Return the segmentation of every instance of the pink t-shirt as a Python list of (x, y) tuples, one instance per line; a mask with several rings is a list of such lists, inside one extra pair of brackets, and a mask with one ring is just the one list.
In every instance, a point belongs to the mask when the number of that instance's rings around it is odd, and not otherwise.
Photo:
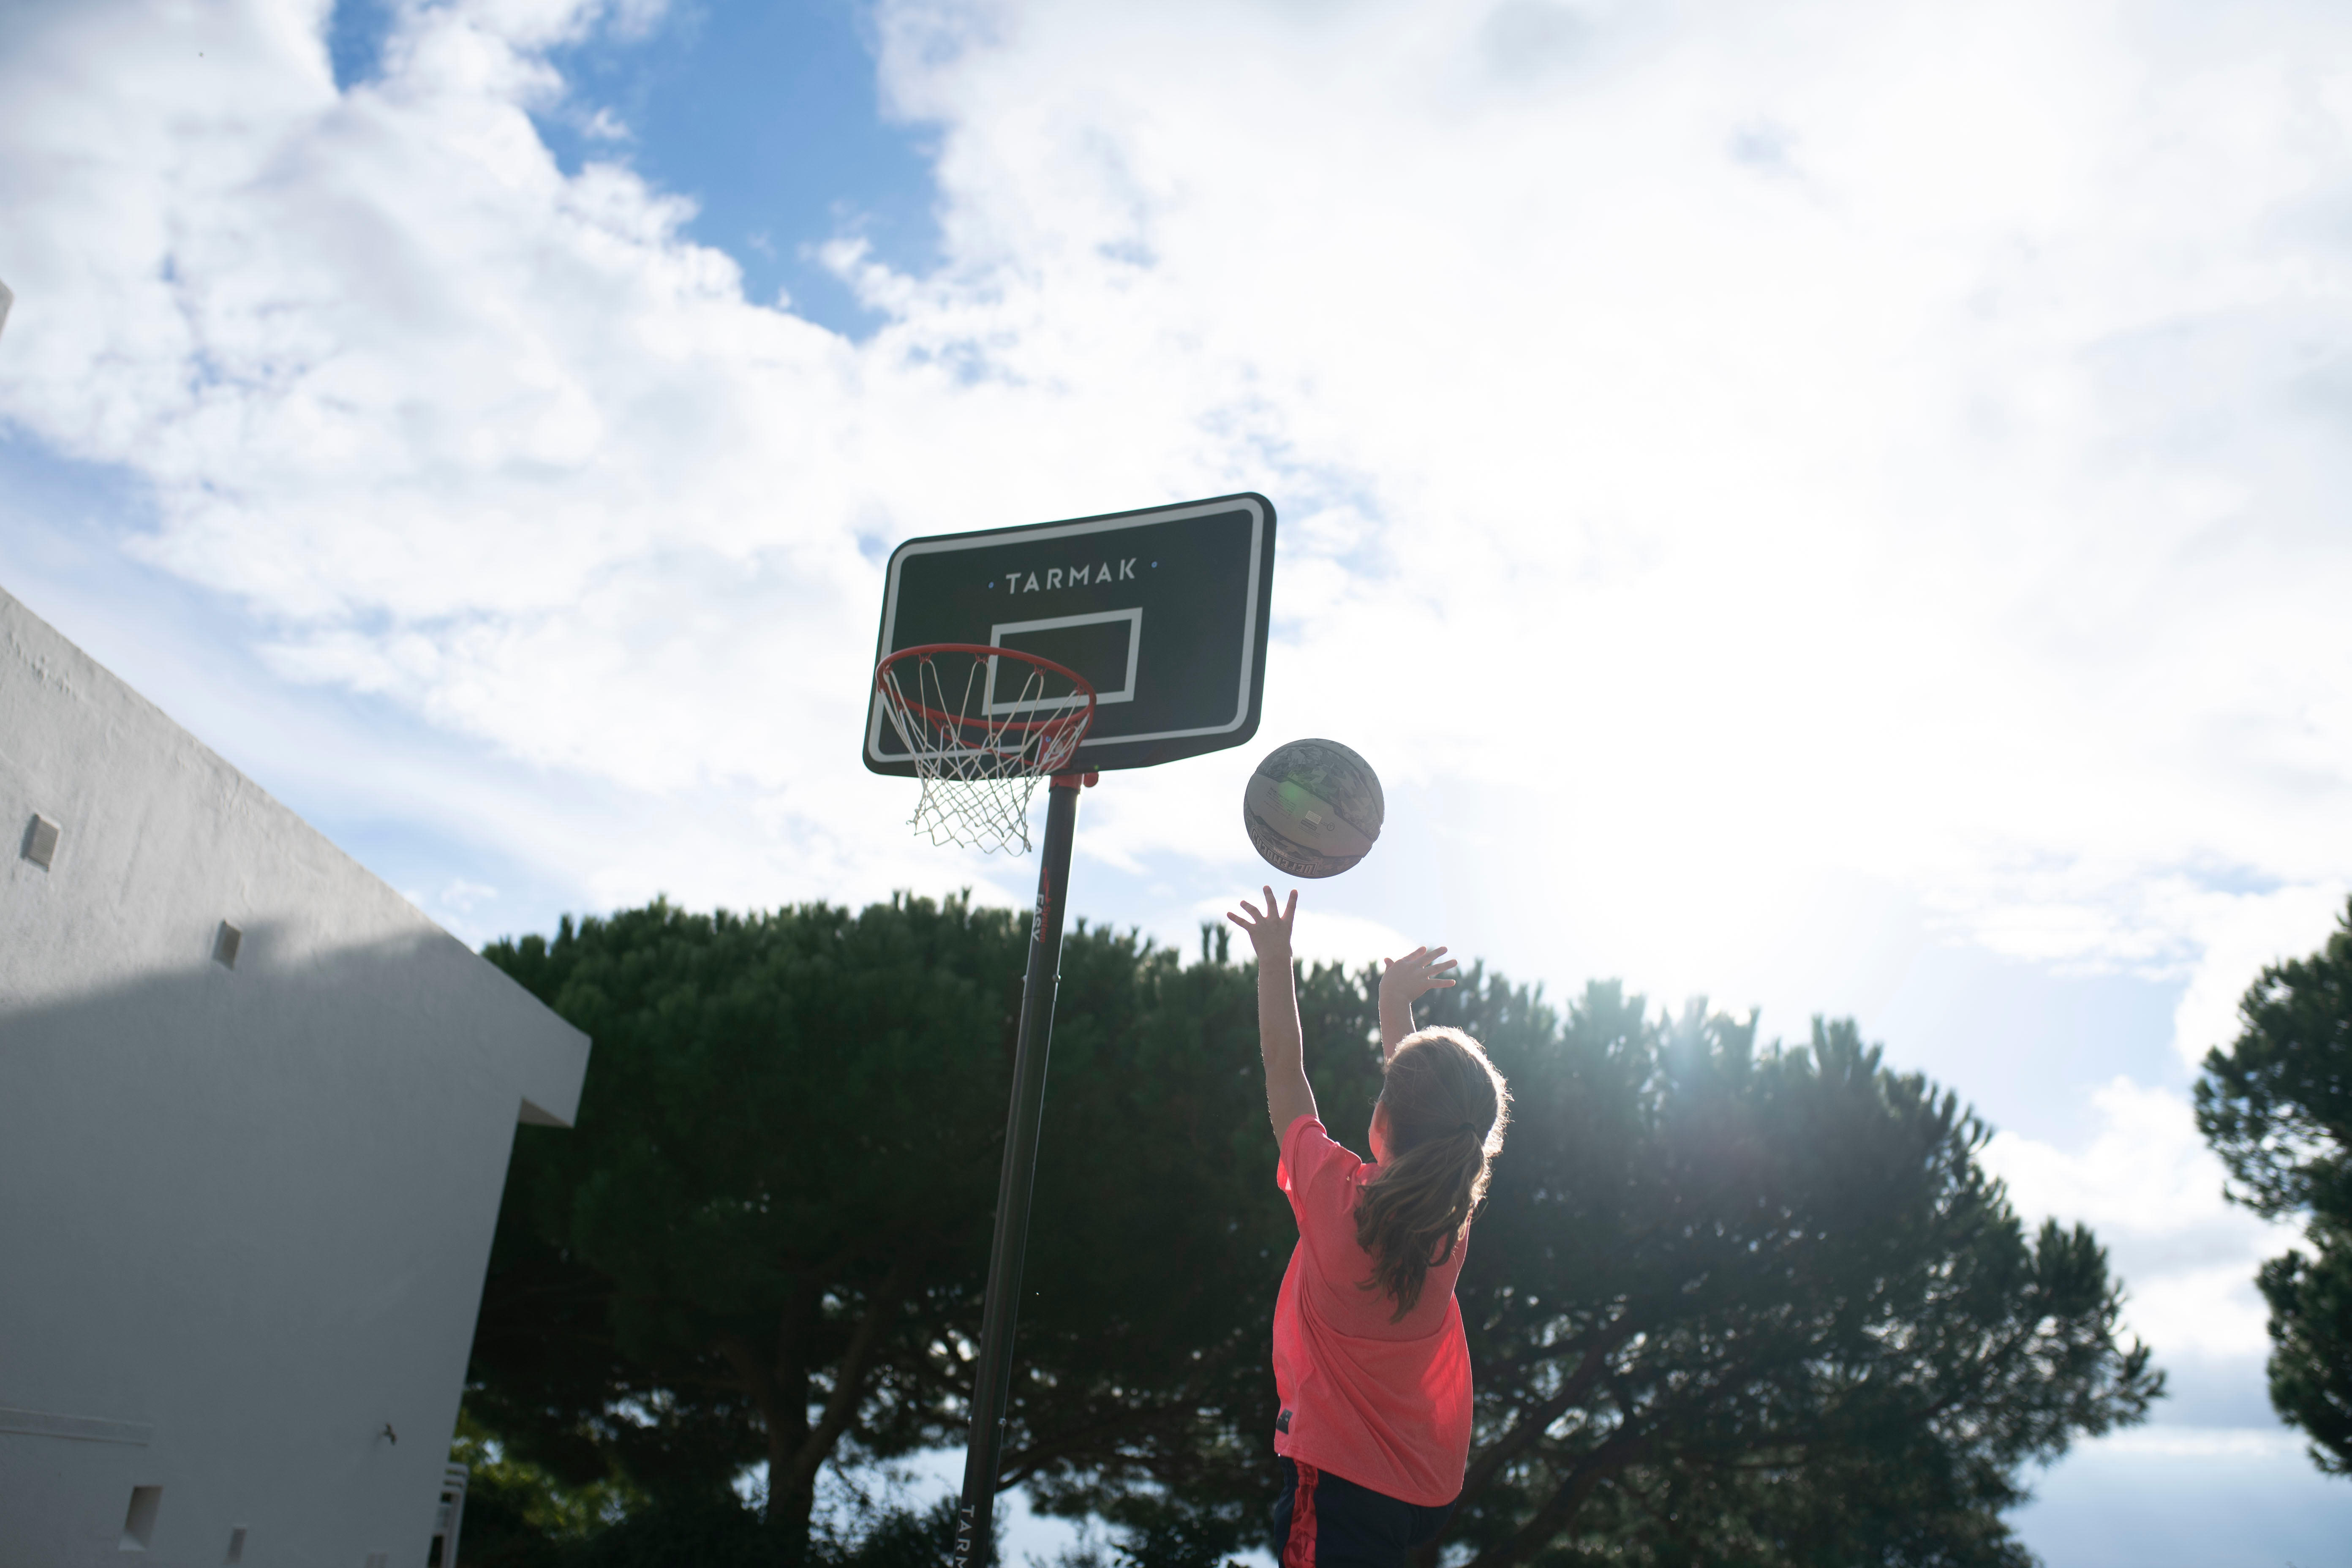
[(1411, 1504), (1434, 1507), (1454, 1501), (1464, 1481), (1471, 1427), (1471, 1369), (1454, 1287), (1466, 1248), (1466, 1236), (1444, 1264), (1431, 1268), (1413, 1311), (1391, 1322), (1396, 1301), (1383, 1290), (1359, 1289), (1373, 1273), (1373, 1259), (1355, 1241), (1354, 1213), (1360, 1193), (1379, 1170), (1334, 1142), (1318, 1119), (1302, 1115), (1284, 1133), (1276, 1179), (1291, 1203), (1301, 1236), (1283, 1280), (1274, 1319), (1274, 1366), (1283, 1413), (1276, 1422), (1276, 1452)]

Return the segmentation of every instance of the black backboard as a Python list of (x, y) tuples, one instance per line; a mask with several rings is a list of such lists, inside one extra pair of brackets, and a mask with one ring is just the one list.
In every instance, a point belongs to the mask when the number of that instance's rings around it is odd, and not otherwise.
[[(1072, 766), (1082, 771), (1143, 767), (1247, 742), (1257, 730), (1264, 679), (1276, 527), (1275, 508), (1262, 494), (1244, 494), (1077, 520), (908, 540), (889, 560), (876, 663), (894, 651), (938, 642), (1007, 647), (1050, 658), (1085, 675), (1097, 691), (1097, 715)], [(911, 776), (916, 766), (871, 693), (863, 753), (869, 770)]]

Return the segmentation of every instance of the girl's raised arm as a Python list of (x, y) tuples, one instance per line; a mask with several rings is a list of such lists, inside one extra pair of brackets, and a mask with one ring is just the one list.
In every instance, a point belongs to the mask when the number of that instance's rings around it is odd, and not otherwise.
[(1278, 1142), (1299, 1117), (1317, 1115), (1316, 1101), (1303, 1066), (1303, 1040), (1296, 995), (1291, 938), (1298, 893), (1294, 889), (1286, 905), (1278, 908), (1271, 887), (1266, 885), (1265, 912), (1244, 900), (1240, 906), (1248, 915), (1229, 911), (1228, 918), (1247, 933), (1258, 960), (1258, 1012), (1269, 1117)]
[(1444, 957), (1448, 951), (1444, 945), (1432, 949), (1424, 946), (1399, 960), (1383, 960), (1383, 970), (1379, 985), (1379, 1012), (1384, 1061), (1392, 1058), (1400, 1044), (1414, 1031), (1412, 1005), (1413, 1000), (1430, 990), (1454, 986), (1455, 981), (1449, 973), (1458, 968), (1458, 961)]

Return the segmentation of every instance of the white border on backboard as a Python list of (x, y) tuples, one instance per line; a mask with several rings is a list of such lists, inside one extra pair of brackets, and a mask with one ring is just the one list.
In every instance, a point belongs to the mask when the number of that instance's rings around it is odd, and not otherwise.
[[(1130, 626), (1124, 686), (1114, 691), (1097, 691), (1097, 705), (1133, 700), (1141, 636), (1142, 606), (1127, 609), (1078, 615), (992, 626), (990, 645), (1003, 647), (1005, 634), (1127, 621)], [(998, 660), (991, 658), (985, 698), (985, 711), (992, 715), (1037, 709), (1081, 707), (1086, 700), (1082, 695), (1025, 702), (997, 703), (994, 699), (993, 686)]]
[[(894, 634), (901, 564), (909, 556), (952, 552), (1008, 542), (1003, 536), (1015, 533), (1034, 541), (1065, 538), (1242, 510), (1249, 512), (1252, 521), (1244, 605), (1243, 654), (1233, 718), (1214, 725), (1099, 739), (1090, 734), (1080, 745), (1116, 745), (1231, 732), (1247, 722), (1251, 678), (1255, 665), (1258, 599), (1265, 546), (1265, 512), (1255, 497), (1238, 496), (1163, 510), (1149, 509), (1051, 527), (1013, 527), (914, 542), (898, 547), (889, 562), (881, 647), (885, 655), (895, 649)], [(866, 755), (877, 763), (898, 764), (911, 761), (914, 753), (888, 756), (878, 749), (886, 717), (877, 696), (869, 691), (869, 727)]]

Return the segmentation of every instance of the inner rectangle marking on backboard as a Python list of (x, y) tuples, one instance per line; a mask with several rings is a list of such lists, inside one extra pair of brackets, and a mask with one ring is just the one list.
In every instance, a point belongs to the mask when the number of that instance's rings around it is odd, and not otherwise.
[[(1116, 689), (1107, 689), (1097, 680), (1097, 705), (1133, 701), (1139, 653), (1142, 607), (1084, 614), (992, 626), (991, 646), (1006, 647), (1054, 658), (1051, 639), (1042, 639), (1049, 646), (1029, 647), (1018, 641), (1008, 642), (1007, 637), (1126, 623), (1128, 627), (1122, 683)], [(1084, 699), (1077, 695), (1024, 703), (1017, 700), (999, 702), (994, 689), (1000, 660), (991, 659), (988, 676), (987, 711), (992, 715), (1024, 710), (1082, 706)]]

